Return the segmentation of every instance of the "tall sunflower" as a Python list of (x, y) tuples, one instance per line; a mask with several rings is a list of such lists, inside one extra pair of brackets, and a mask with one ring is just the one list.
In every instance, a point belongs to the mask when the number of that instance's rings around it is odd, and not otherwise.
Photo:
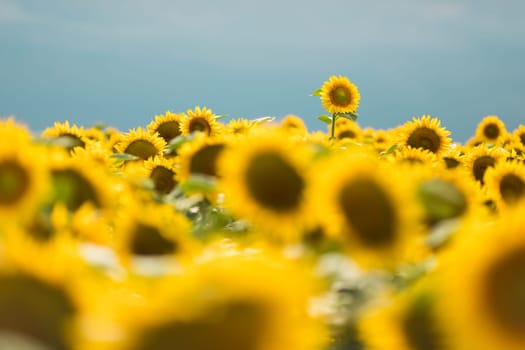
[(131, 129), (115, 146), (118, 152), (130, 154), (144, 160), (161, 154), (166, 146), (166, 141), (157, 134), (152, 134), (141, 128)]
[(347, 77), (333, 75), (322, 86), (320, 95), (323, 107), (330, 113), (349, 113), (347, 112), (355, 113), (358, 108), (361, 96), (356, 85), (351, 82)]
[(309, 158), (309, 150), (304, 144), (291, 142), (286, 135), (277, 131), (269, 131), (251, 137), (236, 144), (223, 152), (218, 163), (218, 171), (221, 175), (220, 188), (225, 192), (225, 206), (229, 208), (234, 215), (247, 220), (263, 230), (284, 241), (297, 239), (297, 228), (304, 224), (307, 206), (304, 198), (308, 184), (305, 174)]
[(178, 136), (181, 135), (180, 127), (181, 121), (183, 114), (178, 114), (168, 111), (164, 114), (155, 116), (155, 118), (147, 127), (151, 134), (159, 133), (157, 134), (163, 138), (166, 143)]
[(443, 272), (442, 283), (443, 294), (438, 305), (438, 313), (453, 333), (453, 349), (475, 349), (484, 350), (501, 349), (516, 350), (525, 348), (525, 314), (524, 291), (525, 259), (525, 243), (523, 236), (524, 218), (522, 214), (524, 209), (523, 204), (502, 213), (497, 221), (492, 224), (473, 223), (471, 227), (466, 228), (464, 238), (454, 246), (446, 260), (442, 261)]
[(328, 234), (341, 240), (349, 253), (357, 262), (366, 267), (377, 266), (390, 267), (416, 254), (416, 246), (423, 243), (417, 232), (420, 232), (421, 214), (409, 174), (390, 164), (380, 162), (367, 153), (345, 154), (337, 154), (316, 165), (312, 178), (313, 186), (309, 197), (316, 209), (315, 212), (323, 228)]
[(416, 148), (422, 148), (438, 155), (448, 150), (451, 140), (448, 136), (449, 136), (451, 132), (440, 126), (441, 122), (438, 118), (433, 118), (428, 115), (424, 115), (420, 118), (415, 118), (410, 122), (405, 123), (399, 130), (398, 141), (402, 146)]
[(195, 132), (201, 132), (208, 136), (214, 136), (220, 133), (222, 128), (220, 123), (217, 122), (215, 114), (213, 114), (212, 110), (205, 107), (201, 109), (198, 105), (194, 110), (189, 109), (186, 114), (182, 116), (180, 123), (180, 130), (183, 135), (187, 135), (191, 134)]
[(152, 349), (209, 350), (213, 349), (258, 350), (289, 349), (306, 350), (320, 349), (327, 341), (325, 330), (318, 320), (313, 319), (307, 312), (308, 299), (316, 288), (315, 281), (301, 269), (283, 264), (282, 259), (273, 256), (271, 260), (257, 255), (248, 257), (244, 256), (219, 257), (187, 269), (183, 278), (177, 278), (162, 285), (138, 307), (128, 310), (128, 315), (123, 322), (129, 337), (115, 349)]

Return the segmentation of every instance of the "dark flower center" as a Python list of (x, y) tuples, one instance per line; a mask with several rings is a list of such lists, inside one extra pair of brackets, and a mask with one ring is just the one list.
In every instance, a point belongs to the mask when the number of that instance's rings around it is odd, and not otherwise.
[(500, 130), (498, 126), (497, 125), (493, 123), (489, 123), (484, 127), (483, 132), (486, 137), (491, 140), (497, 139), (500, 134)]
[(435, 130), (425, 127), (419, 127), (413, 131), (410, 135), (407, 140), (407, 145), (416, 148), (421, 148), (436, 153), (439, 151), (441, 145), (441, 141), (440, 137)]
[(131, 243), (130, 244), (131, 252), (136, 255), (148, 256), (172, 254), (176, 252), (178, 247), (175, 242), (167, 239), (162, 235), (157, 228), (149, 225), (141, 224), (137, 224), (132, 235)]
[(435, 318), (432, 314), (432, 299), (427, 295), (420, 295), (412, 302), (402, 320), (402, 328), (408, 344), (410, 345), (410, 349), (419, 350), (436, 350), (445, 349), (444, 343), (444, 338), (437, 328)]
[(163, 166), (156, 166), (151, 172), (150, 177), (154, 184), (154, 188), (157, 193), (166, 194), (170, 193), (174, 188), (176, 186), (176, 182), (174, 176), (174, 172), (167, 168)]
[(217, 169), (216, 165), (218, 157), (225, 147), (225, 144), (215, 144), (213, 145), (208, 145), (204, 146), (194, 153), (190, 161), (190, 173), (195, 174), (202, 174), (212, 176), (217, 176)]
[(90, 201), (97, 207), (101, 206), (100, 200), (94, 187), (85, 177), (73, 169), (60, 169), (58, 170), (53, 170), (52, 175), (54, 194), (54, 200), (65, 204), (70, 211), (75, 211), (79, 208), (86, 202)]
[(262, 153), (253, 157), (249, 162), (246, 169), (245, 178), (247, 190), (257, 203), (273, 211), (292, 211), (297, 209), (302, 199), (305, 184), (303, 179), (294, 167), (287, 162), (282, 156), (276, 153)]
[(398, 219), (394, 207), (389, 198), (378, 184), (368, 179), (356, 179), (344, 185), (339, 194), (338, 199), (338, 203), (341, 210), (347, 223), (352, 229), (350, 230), (363, 245), (372, 248), (380, 248), (392, 244), (396, 238), (396, 228), (398, 223)]
[(27, 171), (19, 163), (14, 160), (3, 160), (0, 164), (0, 205), (8, 205), (13, 204), (22, 199), (29, 189), (30, 181), (30, 177)]
[(163, 139), (167, 142), (181, 134), (180, 130), (180, 126), (179, 122), (175, 121), (167, 121), (158, 126), (156, 130)]
[(522, 198), (525, 192), (525, 182), (521, 178), (514, 174), (505, 174), (502, 178), (499, 185), (499, 190), (502, 196), (504, 201), (509, 204), (513, 203)]
[(337, 106), (343, 107), (348, 106), (351, 102), (351, 93), (349, 89), (345, 87), (341, 86), (339, 86), (335, 88), (330, 92), (330, 99), (332, 103), (333, 104)]
[(495, 165), (495, 160), (493, 157), (486, 155), (487, 156), (482, 156), (476, 159), (473, 164), (473, 172), (475, 179), (481, 183), (481, 184), (485, 184), (483, 179), (487, 168), (492, 167)]
[(196, 118), (191, 119), (189, 123), (189, 133), (198, 132), (203, 132), (207, 134), (209, 136), (211, 133), (211, 127), (208, 121), (204, 118), (200, 117), (196, 117)]

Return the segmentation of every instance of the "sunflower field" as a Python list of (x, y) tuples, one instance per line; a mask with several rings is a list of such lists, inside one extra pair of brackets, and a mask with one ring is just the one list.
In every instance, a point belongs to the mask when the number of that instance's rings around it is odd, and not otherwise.
[(438, 118), (422, 114), (393, 129), (360, 128), (357, 118), (360, 96), (357, 86), (344, 76), (331, 76), (314, 94), (328, 113), (317, 118), (326, 124), (326, 131), (309, 132), (299, 116), (230, 119), (227, 123), (208, 108), (199, 106), (182, 113), (167, 112), (125, 132), (103, 125), (85, 127), (58, 121), (37, 136), (13, 117), (0, 120), (0, 313), (0, 349), (231, 350), (447, 350), (524, 350), (525, 342), (525, 125), (509, 132), (497, 115), (483, 117), (467, 143), (455, 142)]

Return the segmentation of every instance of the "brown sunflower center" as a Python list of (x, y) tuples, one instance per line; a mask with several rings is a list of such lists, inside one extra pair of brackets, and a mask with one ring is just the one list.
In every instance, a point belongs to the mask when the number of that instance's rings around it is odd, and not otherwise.
[(330, 96), (331, 103), (337, 106), (344, 107), (348, 106), (351, 102), (352, 98), (351, 92), (347, 87), (341, 86), (339, 86), (330, 91), (329, 97)]
[(131, 252), (136, 255), (150, 256), (171, 254), (176, 252), (178, 247), (174, 241), (166, 239), (159, 231), (156, 227), (139, 223), (135, 227), (130, 244)]
[(495, 262), (487, 272), (484, 287), (485, 290), (484, 301), (491, 315), (501, 327), (522, 337), (525, 333), (525, 247), (522, 246), (515, 249)]
[(500, 131), (499, 126), (493, 123), (489, 123), (484, 127), (483, 132), (486, 138), (490, 139), (491, 140), (497, 139), (500, 134)]
[(74, 134), (64, 133), (64, 134), (57, 136), (56, 139), (61, 144), (63, 144), (66, 149), (71, 150), (72, 150), (76, 147), (85, 147), (85, 143), (79, 136)]
[(254, 156), (248, 163), (245, 174), (245, 179), (248, 192), (258, 204), (272, 211), (292, 211), (298, 208), (302, 198), (305, 185), (304, 180), (295, 168), (278, 153), (262, 153)]
[(354, 139), (356, 136), (355, 132), (351, 130), (344, 130), (339, 133), (338, 132), (337, 138), (340, 139), (347, 138)]
[(0, 331), (8, 332), (40, 342), (52, 349), (70, 349), (66, 341), (65, 327), (69, 318), (74, 315), (75, 309), (73, 303), (64, 291), (28, 276), (19, 275), (15, 276), (0, 276)]
[(519, 137), (521, 144), (525, 146), (525, 133), (521, 133), (520, 135), (519, 133)]
[(216, 144), (212, 145), (208, 145), (204, 146), (194, 153), (190, 160), (190, 173), (195, 174), (202, 174), (212, 176), (217, 176), (217, 169), (216, 165), (218, 157), (225, 147), (225, 144)]
[(210, 309), (207, 314), (194, 319), (177, 321), (170, 321), (146, 332), (133, 349), (138, 350), (154, 349), (159, 350), (169, 350), (173, 349), (184, 350), (214, 350), (218, 349), (239, 350), (255, 350), (262, 349), (261, 341), (265, 335), (264, 331), (268, 324), (267, 312), (262, 305), (248, 300), (235, 300), (222, 305), (218, 305)]
[(54, 193), (54, 200), (65, 204), (70, 211), (75, 211), (87, 202), (92, 202), (95, 206), (100, 207), (101, 205), (96, 189), (84, 176), (73, 169), (58, 169), (52, 171), (52, 177)]
[(158, 193), (167, 194), (171, 192), (177, 184), (174, 177), (174, 172), (167, 168), (163, 166), (156, 166), (151, 172), (150, 177), (153, 182), (155, 191)]
[(396, 240), (396, 229), (398, 222), (395, 209), (390, 199), (381, 187), (373, 181), (368, 179), (355, 179), (342, 187), (338, 197), (338, 204), (343, 214), (347, 224), (352, 228), (351, 231), (357, 236), (356, 238), (364, 245), (371, 248), (378, 248), (390, 245)]
[(178, 121), (167, 121), (158, 126), (156, 130), (163, 139), (167, 142), (181, 134), (180, 129), (180, 125)]
[(149, 158), (154, 156), (159, 153), (159, 150), (150, 142), (146, 140), (139, 139), (133, 141), (128, 145), (124, 151), (124, 153), (130, 154), (145, 160)]
[(440, 333), (436, 325), (435, 318), (432, 314), (432, 302), (430, 296), (422, 295), (417, 298), (409, 307), (402, 320), (402, 329), (408, 344), (410, 345), (410, 349), (419, 350), (436, 350), (445, 349), (443, 336)]
[(15, 160), (4, 160), (0, 162), (0, 205), (8, 205), (13, 204), (22, 199), (29, 189), (30, 183), (30, 177), (26, 169)]
[(436, 153), (438, 152), (441, 146), (441, 139), (435, 130), (425, 127), (419, 127), (413, 131), (410, 135), (407, 140), (407, 145), (416, 148), (421, 148)]
[(513, 203), (522, 198), (525, 192), (525, 183), (522, 178), (514, 174), (509, 173), (504, 175), (501, 180), (499, 186), (499, 190), (504, 201), (509, 204)]
[(445, 163), (447, 169), (450, 169), (458, 167), (460, 165), (460, 161), (455, 158), (451, 157), (444, 157), (443, 159)]
[(484, 180), (483, 179), (486, 171), (489, 167), (493, 167), (495, 164), (495, 160), (492, 156), (484, 155), (486, 156), (481, 156), (474, 161), (472, 170), (475, 178), (478, 181), (482, 184), (484, 184)]
[(211, 126), (209, 122), (204, 118), (200, 117), (197, 117), (190, 120), (188, 129), (189, 133), (198, 132), (203, 132), (207, 134), (209, 136), (211, 133)]

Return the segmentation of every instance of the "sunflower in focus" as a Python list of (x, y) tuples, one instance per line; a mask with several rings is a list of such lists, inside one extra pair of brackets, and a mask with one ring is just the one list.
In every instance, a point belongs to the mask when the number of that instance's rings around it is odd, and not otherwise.
[(363, 267), (391, 266), (405, 259), (409, 259), (420, 253), (418, 246), (423, 247), (422, 238), (417, 233), (421, 231), (422, 214), (417, 203), (415, 188), (411, 187), (410, 174), (391, 164), (381, 162), (366, 153), (350, 153), (333, 156), (318, 164), (313, 175), (313, 184), (309, 197), (313, 204), (320, 223), (329, 236), (335, 237), (343, 242), (350, 255)]
[(503, 208), (514, 205), (517, 202), (525, 198), (525, 167), (522, 162), (512, 161), (507, 161), (505, 162), (499, 162), (493, 167), (488, 168), (485, 175), (485, 187), (486, 187), (490, 197), (494, 200), (498, 208)]
[(201, 109), (198, 105), (194, 110), (188, 110), (185, 115), (182, 116), (180, 123), (180, 129), (182, 135), (187, 135), (191, 134), (195, 132), (199, 132), (203, 133), (207, 136), (214, 136), (220, 133), (222, 128), (220, 123), (217, 122), (215, 114), (213, 114), (212, 110), (205, 107)]
[(83, 127), (79, 127), (74, 124), (71, 127), (68, 120), (63, 123), (55, 122), (53, 128), (46, 128), (43, 132), (41, 136), (45, 138), (53, 138), (60, 141), (64, 143), (66, 149), (71, 151), (76, 147), (84, 147), (89, 141), (87, 136)]
[(497, 116), (493, 115), (485, 116), (478, 125), (475, 132), (475, 137), (476, 139), (488, 144), (497, 144), (506, 136), (507, 132), (504, 124), (502, 120)]
[(448, 337), (446, 328), (436, 313), (436, 300), (438, 296), (427, 279), (402, 292), (393, 299), (390, 304), (368, 313), (359, 323), (359, 329), (362, 340), (366, 344), (366, 349), (375, 350), (448, 350)]
[(225, 192), (225, 206), (231, 210), (234, 215), (246, 219), (266, 232), (273, 234), (276, 239), (285, 241), (298, 239), (298, 233), (297, 229), (304, 223), (306, 210), (304, 197), (307, 186), (307, 180), (304, 174), (308, 165), (309, 155), (309, 149), (304, 144), (291, 142), (286, 134), (278, 131), (268, 131), (237, 143), (228, 149), (221, 155), (218, 165), (218, 171), (221, 175), (220, 182), (220, 188)]
[(159, 155), (161, 155), (167, 143), (157, 134), (152, 134), (141, 128), (131, 130), (124, 136), (121, 139), (115, 146), (117, 151), (121, 153), (125, 153), (133, 155), (143, 160)]
[(358, 108), (361, 96), (356, 85), (351, 82), (347, 77), (341, 76), (331, 76), (322, 86), (320, 95), (323, 107), (330, 113), (356, 113)]
[(450, 132), (444, 128), (440, 126), (440, 119), (425, 115), (420, 118), (415, 118), (410, 122), (405, 123), (399, 130), (398, 139), (400, 144), (406, 147), (419, 148), (425, 149), (437, 155), (447, 151), (452, 140), (449, 138)]
[(275, 257), (270, 260), (260, 256), (247, 257), (242, 255), (216, 258), (202, 264), (191, 266), (187, 269), (183, 278), (176, 278), (172, 281), (166, 279), (164, 284), (145, 299), (143, 305), (127, 310), (128, 317), (123, 322), (129, 336), (115, 349), (131, 349), (135, 350), (150, 349), (208, 350), (217, 349), (244, 350), (263, 350), (286, 349), (309, 350), (320, 349), (327, 341), (325, 330), (318, 320), (313, 319), (307, 312), (308, 299), (317, 287), (315, 281), (301, 269), (286, 265)]
[(450, 325), (449, 329), (454, 332), (452, 349), (469, 349), (490, 350), (497, 349), (516, 350), (525, 348), (525, 305), (524, 300), (525, 252), (525, 243), (523, 236), (524, 218), (522, 214), (524, 209), (523, 204), (502, 213), (495, 223), (482, 225), (473, 222), (473, 227), (466, 228), (463, 240), (457, 242), (448, 255), (442, 262), (443, 269), (442, 284), (443, 294), (439, 301), (438, 313), (445, 323)]
[(155, 116), (155, 118), (147, 127), (151, 134), (159, 133), (157, 134), (163, 138), (166, 143), (168, 143), (173, 139), (181, 134), (180, 128), (181, 122), (183, 115), (174, 113), (168, 111), (163, 115), (159, 115)]

